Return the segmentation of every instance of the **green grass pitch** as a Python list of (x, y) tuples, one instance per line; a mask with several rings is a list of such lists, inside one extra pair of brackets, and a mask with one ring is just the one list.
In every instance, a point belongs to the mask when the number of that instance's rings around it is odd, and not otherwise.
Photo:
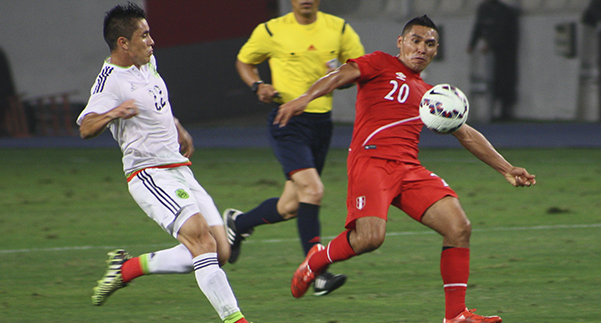
[[(135, 255), (173, 246), (177, 243), (142, 212), (129, 195), (121, 169), (119, 149), (4, 149), (0, 152), (0, 322), (216, 322), (221, 321), (197, 286), (193, 275), (157, 275), (138, 278), (126, 288), (118, 291), (101, 307), (92, 307), (90, 299), (92, 289), (105, 270), (106, 252), (122, 246)], [(468, 306), (485, 315), (499, 314), (505, 322), (534, 323), (599, 322), (601, 315), (601, 261), (601, 149), (501, 149), (507, 159), (537, 175), (538, 184), (531, 188), (513, 188), (498, 174), (465, 151), (456, 149), (426, 149), (419, 154), (423, 164), (443, 178), (456, 190), (473, 225), (471, 273), (467, 299)], [(254, 323), (289, 323), (442, 322), (444, 301), (439, 269), (441, 238), (395, 209), (390, 209), (387, 240), (379, 250), (332, 266), (330, 271), (350, 276), (345, 286), (328, 296), (294, 299), (289, 292), (290, 276), (303, 259), (294, 221), (259, 227), (243, 246), (239, 262), (224, 267), (244, 314)], [(266, 198), (278, 196), (282, 188), (283, 178), (280, 168), (269, 149), (198, 149), (192, 159), (195, 176), (213, 197), (220, 211), (230, 207), (248, 210)], [(326, 192), (321, 211), (322, 231), (325, 243), (342, 231), (345, 218), (346, 177), (345, 150), (333, 149), (323, 175)]]

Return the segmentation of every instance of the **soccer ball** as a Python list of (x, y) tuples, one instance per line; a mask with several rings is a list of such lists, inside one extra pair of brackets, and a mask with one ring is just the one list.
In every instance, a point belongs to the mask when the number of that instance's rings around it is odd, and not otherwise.
[(426, 92), (423, 96), (419, 108), (420, 118), (427, 128), (439, 134), (446, 134), (451, 133), (459, 129), (467, 121), (469, 110), (469, 103), (464, 93), (459, 88), (446, 84), (438, 84)]

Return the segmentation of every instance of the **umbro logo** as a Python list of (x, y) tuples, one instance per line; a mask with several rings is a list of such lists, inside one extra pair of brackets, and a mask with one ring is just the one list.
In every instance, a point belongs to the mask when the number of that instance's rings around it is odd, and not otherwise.
[(406, 81), (406, 76), (405, 74), (401, 72), (397, 72), (396, 74), (396, 78), (403, 81)]

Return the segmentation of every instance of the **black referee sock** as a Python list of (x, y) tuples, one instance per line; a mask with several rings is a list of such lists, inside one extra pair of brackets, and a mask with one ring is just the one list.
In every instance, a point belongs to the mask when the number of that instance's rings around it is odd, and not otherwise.
[(286, 220), (277, 212), (277, 203), (280, 198), (271, 198), (264, 201), (258, 206), (250, 211), (244, 214), (237, 217), (235, 221), (236, 227), (239, 233), (244, 233), (258, 225), (269, 224), (280, 222)]
[(301, 243), (306, 255), (308, 253), (312, 246), (320, 242), (320, 225), (318, 216), (320, 207), (319, 205), (305, 203), (301, 203), (297, 212), (297, 225)]

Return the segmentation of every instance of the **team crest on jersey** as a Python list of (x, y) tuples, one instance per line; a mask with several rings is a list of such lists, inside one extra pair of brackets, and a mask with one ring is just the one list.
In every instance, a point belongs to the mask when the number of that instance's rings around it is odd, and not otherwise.
[(179, 189), (175, 192), (177, 196), (178, 197), (182, 199), (188, 199), (190, 197), (188, 193), (183, 189)]
[(356, 208), (360, 210), (364, 208), (366, 203), (366, 198), (365, 196), (361, 196), (356, 198)]

